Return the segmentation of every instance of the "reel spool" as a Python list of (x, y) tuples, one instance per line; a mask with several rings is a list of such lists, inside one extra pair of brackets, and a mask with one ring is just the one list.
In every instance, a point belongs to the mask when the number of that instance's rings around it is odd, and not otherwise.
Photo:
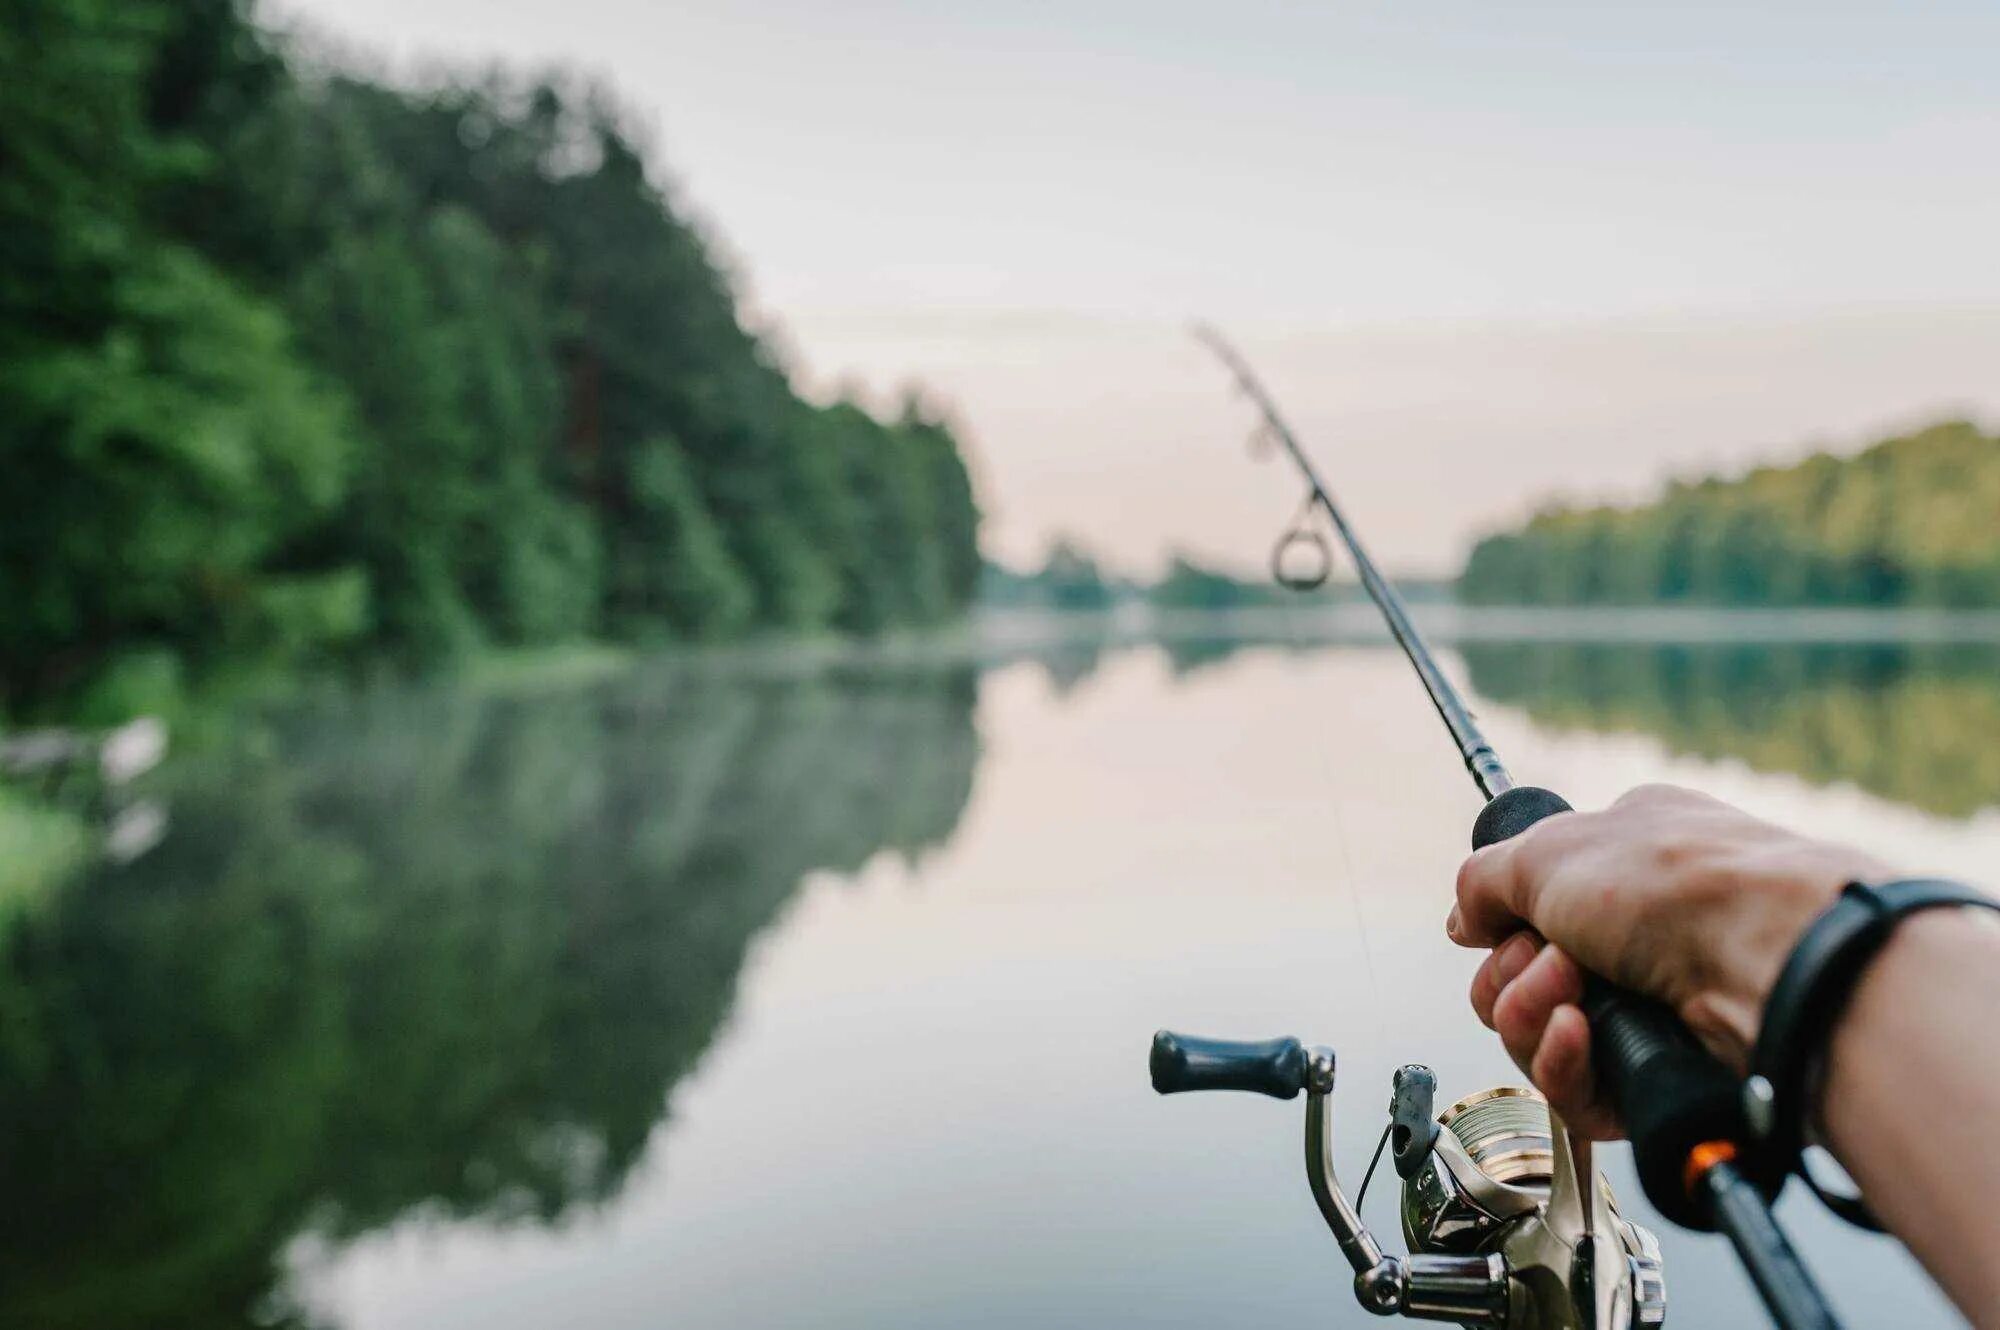
[[(1665, 1289), (1659, 1246), (1651, 1232), (1620, 1217), (1610, 1185), (1600, 1172), (1576, 1170), (1567, 1137), (1553, 1135), (1547, 1103), (1539, 1093), (1526, 1087), (1500, 1086), (1463, 1098), (1439, 1115), (1440, 1132), (1428, 1157), (1403, 1182), (1400, 1225), (1412, 1252), (1500, 1252), (1516, 1285), (1509, 1300), (1529, 1304), (1510, 1308), (1510, 1324), (1547, 1326), (1595, 1324), (1576, 1315), (1574, 1280), (1583, 1196), (1555, 1205), (1556, 1178), (1566, 1175), (1583, 1179), (1596, 1218), (1591, 1241), (1614, 1245), (1626, 1268), (1623, 1307), (1612, 1312), (1611, 1323), (1645, 1327), (1664, 1323)], [(1562, 1263), (1562, 1251), (1569, 1251), (1569, 1272), (1550, 1268)]]
[(1663, 1324), (1667, 1304), (1659, 1247), (1651, 1233), (1619, 1216), (1609, 1184), (1593, 1166), (1590, 1144), (1553, 1130), (1547, 1102), (1531, 1088), (1502, 1086), (1468, 1096), (1433, 1118), (1434, 1077), (1427, 1067), (1405, 1066), (1395, 1074), (1389, 1116), (1395, 1168), (1402, 1180), (1401, 1225), (1409, 1256), (1386, 1255), (1342, 1190), (1334, 1173), (1331, 1103), (1335, 1054), (1288, 1038), (1248, 1044), (1201, 1039), (1161, 1031), (1152, 1042), (1153, 1087), (1162, 1094), (1199, 1090), (1248, 1090), (1287, 1100), (1306, 1091), (1306, 1163), (1309, 1184), (1324, 1219), (1353, 1269), (1356, 1298), (1372, 1313), (1512, 1330), (1631, 1330)]

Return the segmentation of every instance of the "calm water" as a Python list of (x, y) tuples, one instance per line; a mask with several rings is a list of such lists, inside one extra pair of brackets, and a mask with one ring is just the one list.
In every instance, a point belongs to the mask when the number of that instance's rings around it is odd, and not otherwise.
[[(1294, 1033), (1338, 1047), (1343, 1172), (1358, 1179), (1397, 1063), (1429, 1061), (1449, 1098), (1511, 1076), (1462, 997), (1473, 960), (1445, 943), (1440, 924), (1475, 799), (1401, 660), (1378, 648), (1205, 642), (997, 662), (651, 668), (613, 682), (489, 696), (402, 690), (275, 711), (244, 721), (230, 745), (178, 760), (153, 783), (173, 818), (167, 841), (132, 867), (83, 880), (8, 931), (1, 980), (0, 1324), (50, 1329), (288, 1324), (351, 1328), (1365, 1325), (1296, 1163), (1299, 1105), (1223, 1095), (1159, 1101), (1146, 1088), (1143, 1050), (1158, 1025), (1244, 1037)], [(1480, 643), (1456, 660), (1515, 770), (1588, 804), (1645, 778), (1681, 780), (1924, 867), (1991, 880), (1999, 871), (2000, 678), (1992, 648)], [(1790, 1206), (1795, 1233), (1855, 1325), (1956, 1325), (1900, 1249)], [(1751, 1293), (1720, 1244), (1662, 1228), (1675, 1326), (1758, 1324)], [(1394, 1234), (1392, 1187), (1366, 1205), (1379, 1231)], [(1621, 1196), (1647, 1213), (1620, 1159)]]

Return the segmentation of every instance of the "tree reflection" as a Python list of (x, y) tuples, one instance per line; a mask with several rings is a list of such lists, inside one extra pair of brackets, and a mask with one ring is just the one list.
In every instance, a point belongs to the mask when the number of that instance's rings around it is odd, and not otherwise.
[(502, 699), (400, 690), (268, 716), (242, 742), (172, 772), (173, 834), (137, 865), (76, 882), (7, 936), (0, 981), (0, 1184), (13, 1200), (0, 1223), (0, 1323), (51, 1329), (298, 1322), (279, 1292), (285, 1244), (307, 1229), (338, 1238), (380, 1226), (417, 1205), (445, 1214), (543, 1219), (614, 1194), (641, 1152), (673, 1086), (697, 1061), (727, 1015), (747, 945), (812, 869), (854, 870), (884, 848), (912, 856), (948, 838), (966, 801), (977, 756), (972, 669), (876, 669), (862, 675), (720, 680), (675, 671), (587, 691)]
[(1524, 708), (1534, 720), (1559, 729), (1626, 730), (1653, 734), (1677, 752), (1709, 759), (1738, 759), (1759, 770), (1788, 772), (1816, 784), (1842, 782), (1934, 813), (1961, 817), (2000, 803), (2000, 647), (1985, 645), (1574, 644), (1473, 642), (1461, 647), (1473, 688), (1491, 699)]

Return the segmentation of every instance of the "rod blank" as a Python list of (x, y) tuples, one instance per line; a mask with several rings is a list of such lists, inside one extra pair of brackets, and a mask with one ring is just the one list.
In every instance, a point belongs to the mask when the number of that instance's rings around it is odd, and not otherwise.
[(1484, 736), (1459, 692), (1445, 675), (1409, 615), (1401, 596), (1375, 565), (1260, 380), (1235, 348), (1213, 327), (1198, 324), (1194, 334), (1229, 368), (1242, 390), (1257, 406), (1271, 435), (1289, 455), (1308, 483), (1310, 502), (1324, 513), (1351, 557), (1363, 588), (1381, 611), (1396, 642), (1414, 668), (1482, 795), (1490, 800), (1516, 784)]

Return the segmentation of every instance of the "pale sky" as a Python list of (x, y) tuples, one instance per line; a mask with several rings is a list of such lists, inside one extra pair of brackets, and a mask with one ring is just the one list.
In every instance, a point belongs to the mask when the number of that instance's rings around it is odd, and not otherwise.
[(1245, 410), (1183, 332), (1194, 316), (1222, 323), (1257, 362), (1384, 562), (1415, 571), (1452, 570), (1472, 537), (1552, 494), (1634, 496), (1669, 475), (1790, 457), (1953, 413), (2000, 421), (2000, 4), (1661, 5), (1434, 3), (918, 0), (761, 0), (708, 4), (607, 0), (277, 0), (266, 11), (342, 35), (414, 69), (431, 59), (571, 65), (606, 77), (653, 133), (678, 197), (720, 236), (759, 321), (775, 329), (806, 387), (887, 391), (915, 379), (953, 405), (976, 449), (991, 552), (1021, 562), (1062, 529), (1137, 569), (1175, 545), (1252, 568), (1295, 503), (1290, 479), (1244, 458)]

